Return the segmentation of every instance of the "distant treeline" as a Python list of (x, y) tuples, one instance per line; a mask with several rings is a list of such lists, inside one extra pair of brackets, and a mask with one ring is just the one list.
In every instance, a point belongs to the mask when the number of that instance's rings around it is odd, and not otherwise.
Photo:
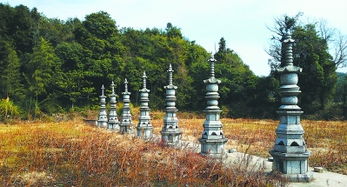
[[(167, 83), (167, 69), (169, 64), (173, 64), (174, 74), (174, 84), (178, 86), (177, 103), (179, 111), (202, 111), (205, 106), (204, 96), (205, 90), (203, 80), (208, 78), (209, 66), (207, 60), (211, 54), (198, 44), (185, 38), (178, 27), (168, 23), (165, 29), (154, 29), (137, 30), (130, 28), (119, 28), (107, 12), (98, 12), (87, 15), (83, 21), (75, 18), (64, 21), (45, 17), (36, 8), (30, 9), (22, 5), (14, 7), (4, 4), (0, 4), (0, 97), (4, 103), (7, 97), (19, 108), (23, 118), (68, 111), (82, 110), (97, 107), (102, 83), (109, 89), (112, 80), (116, 83), (118, 95), (123, 91), (123, 81), (126, 77), (129, 82), (129, 88), (132, 93), (132, 102), (137, 105), (142, 73), (145, 69), (148, 76), (148, 87), (150, 91), (150, 108), (155, 109), (161, 109), (165, 108), (164, 95), (164, 87)], [(302, 92), (300, 105), (308, 117), (323, 118), (342, 118), (343, 105), (346, 92), (343, 88), (347, 81), (344, 74), (340, 74), (339, 85), (337, 81), (336, 67), (328, 50), (328, 45), (316, 30), (315, 25), (294, 26), (293, 37), (297, 42), (295, 48), (295, 63), (305, 69), (300, 77), (300, 84)], [(216, 66), (216, 77), (222, 80), (220, 87), (220, 105), (223, 110), (223, 115), (232, 117), (271, 118), (276, 116), (275, 112), (279, 105), (278, 101), (279, 97), (278, 92), (279, 85), (278, 76), (275, 71), (276, 62), (271, 64), (273, 71), (268, 77), (257, 77), (235, 52), (227, 47), (225, 39), (220, 38), (218, 51), (214, 55), (217, 61)]]

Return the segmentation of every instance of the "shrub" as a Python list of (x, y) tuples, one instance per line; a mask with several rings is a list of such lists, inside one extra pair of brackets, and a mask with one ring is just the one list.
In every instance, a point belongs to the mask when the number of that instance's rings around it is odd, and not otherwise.
[(9, 119), (12, 119), (19, 116), (19, 107), (14, 104), (9, 98), (5, 98), (7, 99), (1, 99), (0, 102), (0, 119), (1, 121), (5, 121)]

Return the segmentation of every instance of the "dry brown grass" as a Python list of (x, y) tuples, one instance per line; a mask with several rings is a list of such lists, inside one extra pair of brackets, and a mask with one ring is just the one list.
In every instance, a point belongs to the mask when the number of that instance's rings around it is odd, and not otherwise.
[[(239, 167), (226, 167), (217, 162), (192, 152), (165, 147), (158, 143), (148, 142), (126, 135), (122, 135), (93, 127), (85, 125), (79, 120), (56, 123), (31, 122), (27, 123), (23, 122), (12, 125), (0, 125), (0, 185), (5, 186), (13, 185), (18, 186), (28, 185), (39, 186), (123, 186), (148, 186), (159, 185), (163, 186), (174, 185), (182, 186), (188, 184), (194, 186), (270, 186), (282, 183), (274, 176), (267, 176), (261, 171), (247, 171)], [(159, 119), (154, 121), (156, 127), (155, 131), (158, 132)], [(191, 123), (184, 125), (181, 119), (182, 126), (188, 130)], [(198, 129), (202, 125), (195, 124)]]
[[(317, 121), (303, 120), (302, 122), (305, 132), (304, 136), (309, 149), (312, 153), (310, 160), (310, 166), (321, 166), (327, 168), (328, 170), (344, 174), (347, 174), (347, 121)], [(225, 148), (235, 148), (239, 151), (261, 156), (266, 157), (270, 156), (268, 152), (272, 147), (275, 139), (275, 130), (278, 124), (278, 120), (239, 119), (233, 119), (227, 118), (221, 120), (224, 125), (223, 129), (226, 136), (229, 140)], [(204, 119), (198, 119), (180, 119), (179, 126), (184, 130), (183, 138), (188, 140), (196, 141), (200, 138), (203, 127), (202, 126)], [(162, 126), (162, 120), (152, 120), (157, 134)]]

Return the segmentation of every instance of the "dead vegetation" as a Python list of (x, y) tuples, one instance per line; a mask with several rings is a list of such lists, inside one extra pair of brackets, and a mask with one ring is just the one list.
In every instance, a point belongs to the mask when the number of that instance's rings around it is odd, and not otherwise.
[[(310, 151), (311, 151), (310, 166), (320, 166), (326, 168), (330, 171), (347, 174), (347, 121), (319, 121), (303, 120), (302, 122), (305, 132), (304, 137)], [(226, 146), (227, 149), (234, 148), (241, 152), (246, 152), (250, 154), (266, 157), (270, 156), (268, 152), (273, 146), (275, 138), (275, 130), (278, 124), (278, 120), (241, 119), (236, 119), (224, 118), (222, 120), (224, 133), (229, 140)], [(202, 126), (204, 119), (198, 119), (180, 119), (179, 125), (183, 130), (183, 138), (187, 140), (196, 141), (200, 138), (203, 127)], [(153, 120), (153, 124), (155, 128), (156, 133), (159, 133), (162, 124), (162, 120)]]
[(23, 123), (8, 125), (0, 125), (0, 181), (2, 186), (55, 186), (124, 186), (166, 186), (170, 185), (215, 186), (273, 186), (282, 184), (281, 179), (273, 175), (265, 175), (263, 171), (252, 171), (246, 170), (241, 167), (227, 167), (218, 162), (186, 150), (179, 150), (165, 147), (160, 143), (147, 142), (130, 136), (119, 134), (85, 125), (79, 120), (65, 122), (53, 123)]

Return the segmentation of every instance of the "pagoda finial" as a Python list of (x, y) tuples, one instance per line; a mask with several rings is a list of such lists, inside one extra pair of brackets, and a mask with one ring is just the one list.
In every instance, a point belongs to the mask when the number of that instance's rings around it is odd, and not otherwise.
[(287, 32), (287, 33), (284, 34), (282, 39), (283, 43), (284, 51), (283, 50), (284, 55), (283, 56), (284, 60), (282, 62), (283, 66), (293, 66), (293, 52), (292, 47), (295, 40), (291, 38), (291, 34)]
[(146, 81), (147, 75), (146, 77), (146, 72), (144, 71), (142, 78), (143, 76), (143, 88), (146, 89)]
[(115, 94), (115, 89), (114, 91), (115, 85), (113, 80), (111, 84), (112, 94)]
[(175, 71), (172, 69), (172, 65), (170, 63), (169, 68), (167, 71), (169, 72), (169, 85), (173, 85), (173, 75), (171, 74)]
[(125, 88), (125, 92), (128, 92), (128, 82), (126, 78), (125, 79), (124, 84)]
[(102, 85), (101, 89), (102, 91), (102, 96), (104, 96), (104, 92), (105, 88), (103, 84)]
[(209, 60), (210, 64), (210, 75), (211, 77), (215, 77), (215, 71), (214, 68), (215, 70), (214, 64), (216, 61), (213, 57), (212, 55)]

